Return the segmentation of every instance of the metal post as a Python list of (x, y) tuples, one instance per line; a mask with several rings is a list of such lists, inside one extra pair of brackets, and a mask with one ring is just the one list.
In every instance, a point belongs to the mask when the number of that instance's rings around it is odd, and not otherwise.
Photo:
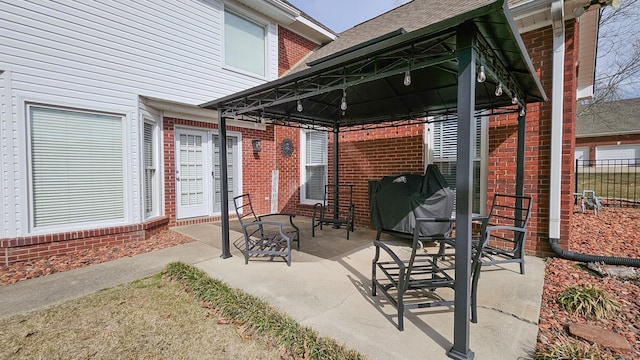
[[(526, 112), (522, 113), (519, 111), (525, 109), (524, 105), (518, 112), (517, 143), (516, 166), (516, 186), (515, 193), (519, 196), (524, 196), (525, 160), (525, 142), (526, 120)], [(522, 219), (522, 199), (518, 198), (516, 200), (515, 219)], [(516, 223), (515, 226), (521, 226), (521, 223)]]
[(337, 124), (333, 129), (334, 141), (333, 163), (334, 181), (333, 187), (334, 195), (333, 211), (334, 223), (333, 227), (335, 228), (339, 227), (338, 221), (339, 217), (339, 186), (339, 128)]
[[(222, 110), (218, 109), (220, 148), (219, 150), (220, 166), (221, 196), (221, 218), (222, 240), (222, 251), (221, 258), (225, 259), (231, 257), (229, 235), (229, 206), (228, 185), (227, 162), (227, 144), (226, 119), (222, 114)], [(214, 186), (214, 193), (215, 191), (215, 183)]]
[(473, 179), (474, 131), (473, 123), (475, 110), (476, 56), (473, 46), (477, 31), (473, 23), (467, 22), (458, 28), (457, 37), (458, 72), (457, 135), (456, 200), (455, 282), (454, 311), (454, 339), (453, 346), (447, 355), (454, 359), (474, 359), (474, 354), (469, 348), (470, 306), (470, 282), (472, 202)]

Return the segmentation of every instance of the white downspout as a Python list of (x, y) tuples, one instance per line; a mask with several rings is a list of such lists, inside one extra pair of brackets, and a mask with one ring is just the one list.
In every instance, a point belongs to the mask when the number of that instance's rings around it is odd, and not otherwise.
[(564, 0), (554, 0), (551, 5), (551, 10), (553, 33), (552, 88), (551, 131), (551, 151), (550, 176), (549, 239), (554, 239), (558, 240), (560, 238), (561, 206), (561, 186), (562, 164), (563, 110), (565, 46), (564, 5)]

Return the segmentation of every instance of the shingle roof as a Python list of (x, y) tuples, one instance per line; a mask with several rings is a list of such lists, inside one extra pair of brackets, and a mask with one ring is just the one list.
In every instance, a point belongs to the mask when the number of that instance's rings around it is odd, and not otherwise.
[[(309, 63), (370, 40), (383, 36), (402, 28), (408, 33), (451, 18), (494, 2), (496, 0), (476, 0), (454, 1), (430, 0), (414, 0), (339, 33), (336, 39), (322, 47), (308, 57), (306, 62)], [(300, 64), (293, 72), (308, 68), (308, 64)]]
[(578, 105), (576, 129), (576, 137), (600, 136), (605, 135), (640, 133), (640, 98), (630, 99), (614, 101), (596, 104), (590, 106), (582, 105)]

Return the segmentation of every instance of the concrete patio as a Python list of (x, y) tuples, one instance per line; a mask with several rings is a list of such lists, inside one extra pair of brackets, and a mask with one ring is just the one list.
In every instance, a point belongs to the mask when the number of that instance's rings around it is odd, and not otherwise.
[[(440, 307), (405, 311), (405, 331), (398, 332), (396, 310), (383, 295), (371, 296), (371, 260), (374, 254), (372, 242), (376, 235), (374, 230), (359, 228), (346, 240), (345, 230), (326, 227), (322, 230), (316, 229), (316, 237), (311, 236), (311, 219), (298, 217), (296, 223), (301, 229), (301, 248), (292, 252), (292, 266), (288, 267), (283, 259), (252, 258), (246, 266), (241, 250), (244, 241), (237, 221), (230, 221), (231, 258), (223, 259), (218, 256), (221, 252), (221, 227), (215, 223), (181, 226), (174, 229), (212, 247), (210, 251), (217, 252), (211, 259), (194, 264), (211, 276), (266, 300), (298, 320), (302, 324), (315, 328), (322, 336), (329, 336), (374, 359), (448, 359), (446, 353), (451, 348), (453, 339), (453, 307)], [(537, 327), (544, 277), (544, 264), (541, 258), (526, 257), (526, 275), (520, 275), (518, 264), (484, 267), (480, 278), (478, 298), (478, 323), (470, 326), (470, 347), (477, 359), (531, 359), (536, 343)], [(410, 251), (408, 240), (393, 237), (385, 234), (382, 238), (400, 253)], [(453, 292), (438, 290), (438, 295), (453, 299)], [(428, 252), (437, 248), (427, 248)]]

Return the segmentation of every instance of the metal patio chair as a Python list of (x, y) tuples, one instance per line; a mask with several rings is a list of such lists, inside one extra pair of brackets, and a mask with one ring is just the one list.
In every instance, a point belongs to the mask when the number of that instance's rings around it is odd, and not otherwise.
[(335, 229), (345, 225), (347, 238), (349, 240), (349, 232), (354, 232), (354, 215), (355, 207), (353, 203), (353, 185), (325, 185), (324, 197), (322, 203), (316, 203), (313, 208), (312, 219), (312, 236), (315, 237), (315, 228), (318, 227), (322, 230), (323, 225), (332, 225)]
[[(422, 224), (438, 222), (453, 223), (455, 219), (417, 218), (413, 238), (411, 253), (408, 259), (403, 259), (386, 244), (378, 240), (374, 241), (375, 255), (372, 261), (372, 296), (376, 296), (378, 288), (397, 309), (398, 323), (397, 328), (403, 332), (404, 324), (403, 318), (405, 310), (441, 306), (454, 306), (453, 298), (447, 299), (440, 296), (435, 292), (439, 288), (446, 288), (455, 289), (455, 280), (448, 272), (453, 272), (454, 268), (439, 266), (436, 261), (433, 254), (428, 254), (420, 249), (420, 242), (436, 239), (441, 240), (449, 235), (439, 234), (421, 235)], [(479, 257), (477, 251), (471, 262), (471, 322), (477, 322), (477, 309), (476, 293), (480, 270)], [(382, 275), (380, 280), (378, 277), (378, 270)]]
[[(489, 227), (493, 227), (482, 249), (482, 255), (479, 261), (481, 265), (492, 265), (515, 262), (520, 264), (520, 273), (524, 275), (524, 251), (527, 232), (526, 228), (531, 214), (532, 197), (528, 196), (523, 196), (500, 194), (494, 194), (491, 209), (489, 215), (481, 218), (481, 225), (477, 234), (473, 236), (473, 251), (480, 249), (479, 242), (485, 238)], [(440, 243), (439, 258), (455, 255), (447, 251), (455, 247), (455, 238), (448, 238)]]
[[(236, 214), (242, 228), (245, 241), (245, 247), (244, 252), (246, 265), (251, 255), (259, 255), (272, 257), (277, 256), (283, 257), (287, 261), (287, 265), (291, 267), (291, 242), (297, 242), (298, 251), (300, 247), (300, 241), (299, 228), (294, 224), (293, 220), (294, 214), (278, 213), (267, 214), (258, 216), (254, 211), (249, 194), (243, 194), (233, 198)], [(288, 218), (288, 222), (282, 221)]]

